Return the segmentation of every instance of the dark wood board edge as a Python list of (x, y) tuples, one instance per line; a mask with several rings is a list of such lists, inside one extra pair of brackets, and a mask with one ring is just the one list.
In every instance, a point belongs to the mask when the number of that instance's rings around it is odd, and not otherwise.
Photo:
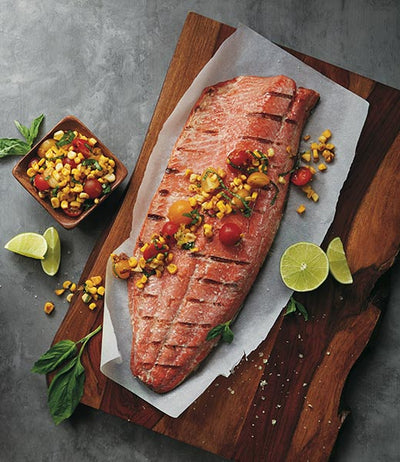
[[(243, 431), (244, 423), (235, 435), (234, 448), (229, 451), (226, 447), (231, 444), (230, 440), (225, 442), (225, 448), (221, 447), (221, 442), (214, 442), (214, 447), (190, 438), (194, 431), (183, 433), (179, 429), (179, 421), (186, 422), (185, 414), (180, 419), (170, 419), (147, 404), (143, 412), (137, 410), (144, 405), (141, 400), (104, 377), (97, 369), (100, 358), (100, 335), (96, 342), (94, 338), (89, 350), (90, 366), (94, 375), (87, 381), (96, 384), (86, 391), (82, 402), (96, 408), (102, 409), (160, 432), (219, 454), (227, 456), (242, 457), (240, 447), (246, 447), (250, 435)], [(127, 195), (115, 220), (96, 245), (86, 265), (82, 277), (82, 281), (90, 274), (103, 273), (109, 253), (129, 235), (130, 222), (125, 219), (125, 224), (120, 222), (132, 209), (148, 158), (164, 121), (172, 110), (190, 82), (178, 79), (178, 88), (174, 87), (177, 97), (169, 100), (169, 109), (160, 114), (156, 110), (150, 125), (137, 166), (129, 184)], [(234, 29), (192, 13), (187, 18), (164, 84), (157, 107), (161, 105), (168, 92), (168, 85), (174, 85), (172, 79), (175, 66), (185, 59), (185, 53), (191, 54), (193, 50), (183, 47), (186, 38), (190, 37), (191, 33), (206, 30), (214, 43), (212, 47), (205, 43), (207, 50), (203, 63), (192, 63), (193, 79), (225, 38), (232, 33)], [(332, 76), (332, 66), (298, 53), (292, 53), (301, 59), (340, 83), (368, 99), (377, 87), (387, 93), (386, 89), (370, 80), (344, 71)], [(54, 342), (64, 338), (81, 337), (74, 329), (76, 318), (82, 312), (79, 322), (83, 335), (94, 328), (102, 319), (101, 309), (89, 316), (76, 298), (56, 336)], [(110, 389), (114, 394), (118, 388), (118, 399), (126, 404), (117, 412), (112, 412), (113, 404), (110, 400)], [(270, 335), (257, 352), (258, 355), (263, 348), (268, 350), (274, 342)], [(247, 408), (260, 402), (255, 400), (247, 404)], [(132, 411), (124, 415), (126, 407)], [(397, 131), (388, 129), (392, 136)], [(209, 389), (203, 396), (209, 395)], [(204, 417), (209, 423), (209, 416)], [(348, 217), (350, 225), (352, 217)], [(114, 233), (117, 228), (118, 234)], [(108, 395), (104, 394), (107, 389)]]

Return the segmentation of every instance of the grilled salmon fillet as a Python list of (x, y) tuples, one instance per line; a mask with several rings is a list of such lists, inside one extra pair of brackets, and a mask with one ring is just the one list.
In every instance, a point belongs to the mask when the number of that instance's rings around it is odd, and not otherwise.
[[(133, 333), (131, 360), (132, 373), (155, 392), (166, 393), (178, 385), (201, 363), (220, 339), (206, 340), (210, 330), (235, 318), (263, 263), (278, 229), (286, 201), (290, 171), (294, 165), (302, 130), (310, 112), (319, 99), (318, 93), (310, 89), (298, 88), (293, 80), (285, 76), (264, 77), (252, 76), (240, 76), (206, 88), (193, 108), (172, 152), (167, 168), (158, 189), (153, 198), (134, 250), (142, 266), (128, 281), (129, 307)], [(161, 263), (150, 271), (141, 252), (159, 235), (163, 226), (168, 220), (168, 212), (172, 204), (184, 198), (193, 205), (192, 223), (179, 226), (185, 228), (174, 241), (160, 247)], [(237, 196), (240, 187), (246, 185), (246, 172), (234, 165), (228, 166), (230, 152), (252, 152), (252, 168), (267, 175), (269, 184), (247, 189), (250, 196), (241, 203)], [(218, 237), (219, 230), (227, 222), (237, 224), (241, 231), (241, 240), (235, 245), (225, 245)], [(200, 179), (213, 174), (221, 186), (211, 191), (201, 191)], [(178, 244), (185, 232), (196, 239), (187, 245)], [(219, 192), (219, 205), (208, 210), (206, 205)], [(204, 224), (208, 225), (208, 233), (204, 232)]]

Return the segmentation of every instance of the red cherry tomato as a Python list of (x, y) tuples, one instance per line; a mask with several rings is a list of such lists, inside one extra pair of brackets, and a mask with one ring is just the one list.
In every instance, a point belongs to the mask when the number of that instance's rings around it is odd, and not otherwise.
[(231, 171), (236, 173), (239, 171), (245, 171), (251, 166), (252, 162), (252, 155), (248, 151), (244, 150), (233, 150), (228, 156), (228, 165)]
[(67, 157), (64, 157), (62, 161), (63, 163), (63, 165), (69, 164), (71, 167), (75, 167), (77, 165), (74, 160)]
[(219, 238), (222, 244), (229, 246), (233, 246), (237, 244), (241, 240), (242, 236), (242, 230), (237, 224), (232, 222), (229, 222), (224, 224), (221, 228), (219, 232)]
[(312, 178), (312, 174), (310, 170), (306, 167), (300, 167), (300, 168), (296, 170), (292, 173), (291, 180), (292, 183), (298, 186), (303, 186), (307, 184), (311, 179)]
[(161, 231), (162, 236), (166, 239), (167, 243), (170, 245), (176, 242), (174, 235), (179, 229), (179, 225), (171, 221), (167, 221), (164, 225)]
[(78, 216), (82, 213), (82, 209), (75, 208), (71, 207), (69, 207), (65, 209), (62, 209), (65, 214), (73, 218)]
[(49, 189), (50, 187), (49, 183), (44, 179), (43, 175), (39, 174), (35, 175), (33, 183), (36, 188), (40, 191), (45, 191)]
[(79, 152), (85, 156), (85, 157), (89, 157), (90, 153), (90, 149), (88, 148), (87, 141), (84, 140), (79, 138), (74, 138), (74, 139), (72, 142), (73, 148), (74, 146), (75, 151)]
[(147, 260), (154, 258), (160, 251), (161, 253), (161, 248), (157, 248), (157, 247), (154, 242), (153, 242), (148, 245), (148, 247), (144, 250), (143, 255), (144, 259)]
[(100, 182), (96, 179), (88, 179), (85, 183), (83, 188), (84, 192), (88, 194), (90, 199), (94, 199), (98, 197), (102, 194), (102, 186)]

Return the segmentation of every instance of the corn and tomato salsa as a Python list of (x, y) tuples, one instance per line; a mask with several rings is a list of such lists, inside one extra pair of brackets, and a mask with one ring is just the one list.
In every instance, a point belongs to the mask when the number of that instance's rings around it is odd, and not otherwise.
[(49, 200), (53, 208), (62, 210), (66, 215), (73, 217), (79, 216), (83, 211), (98, 203), (101, 197), (111, 192), (111, 185), (116, 180), (115, 171), (115, 161), (103, 153), (102, 149), (98, 146), (96, 138), (89, 138), (78, 132), (70, 130), (66, 131), (60, 130), (53, 134), (52, 138), (44, 140), (38, 147), (37, 156), (30, 163), (27, 170), (27, 174), (37, 191), (40, 198)]

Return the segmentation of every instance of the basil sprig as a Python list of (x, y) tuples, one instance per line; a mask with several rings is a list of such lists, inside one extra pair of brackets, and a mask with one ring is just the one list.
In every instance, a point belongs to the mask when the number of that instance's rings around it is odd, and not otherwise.
[(16, 120), (14, 122), (18, 130), (21, 134), (24, 137), (25, 141), (20, 139), (12, 138), (0, 138), (0, 158), (12, 155), (24, 155), (28, 153), (32, 146), (34, 141), (38, 135), (39, 129), (41, 123), (44, 118), (43, 114), (33, 120), (29, 128), (23, 125)]
[(208, 333), (206, 339), (208, 341), (213, 339), (221, 335), (221, 339), (225, 342), (230, 343), (234, 340), (234, 335), (230, 327), (230, 325), (232, 321), (231, 320), (224, 323), (220, 324), (211, 329)]
[(284, 315), (287, 315), (293, 313), (297, 311), (301, 313), (306, 321), (307, 321), (309, 317), (306, 308), (301, 303), (297, 301), (292, 297), (291, 297), (285, 311)]
[[(85, 376), (85, 371), (81, 361), (81, 357), (85, 347), (89, 340), (101, 330), (102, 324), (93, 331), (80, 340), (76, 342), (69, 340), (62, 340), (54, 345), (36, 361), (31, 370), (32, 373), (46, 374), (59, 368), (59, 370), (52, 380), (48, 390), (48, 403), (50, 412), (55, 423), (57, 425), (71, 416), (82, 398), (84, 388)], [(78, 344), (81, 344), (80, 349), (76, 348)]]

